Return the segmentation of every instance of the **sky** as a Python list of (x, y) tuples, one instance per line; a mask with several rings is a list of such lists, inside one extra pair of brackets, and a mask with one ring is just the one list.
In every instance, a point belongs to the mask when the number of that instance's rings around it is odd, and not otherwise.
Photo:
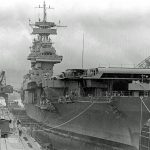
[[(75, 0), (45, 0), (46, 4), (56, 9), (47, 11), (47, 17), (49, 21), (53, 21), (57, 24), (60, 21), (62, 25), (67, 25), (67, 28), (58, 28), (58, 35), (51, 37), (54, 43), (57, 53), (58, 54), (63, 56), (63, 62), (54, 66), (54, 74), (58, 74), (69, 68), (81, 68), (83, 43), (83, 33), (84, 35), (84, 68), (89, 68), (103, 66), (124, 66), (126, 67), (136, 65), (150, 55), (150, 0)], [(42, 18), (42, 10), (36, 9), (35, 7), (43, 4), (43, 0), (0, 0), (0, 70), (6, 70), (7, 82), (8, 84), (12, 84), (15, 88), (19, 88), (23, 79), (23, 76), (27, 73), (30, 68), (30, 62), (26, 59), (30, 51), (29, 47), (32, 45), (33, 34), (31, 35), (32, 30), (29, 25), (29, 17), (32, 22), (37, 21), (39, 17)]]

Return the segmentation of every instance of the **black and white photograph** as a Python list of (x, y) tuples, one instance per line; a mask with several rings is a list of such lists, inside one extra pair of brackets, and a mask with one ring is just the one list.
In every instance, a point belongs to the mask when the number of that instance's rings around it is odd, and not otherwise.
[(0, 150), (150, 150), (150, 0), (0, 0)]

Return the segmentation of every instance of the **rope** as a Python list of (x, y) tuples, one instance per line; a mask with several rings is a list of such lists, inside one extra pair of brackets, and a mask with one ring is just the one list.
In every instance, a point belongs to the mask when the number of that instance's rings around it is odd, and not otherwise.
[(79, 117), (89, 109), (93, 106), (94, 102), (92, 103), (86, 108), (77, 115), (65, 122), (56, 126), (52, 127), (48, 129), (45, 130), (50, 130), (55, 129), (64, 125), (65, 125), (70, 122), (74, 120)]

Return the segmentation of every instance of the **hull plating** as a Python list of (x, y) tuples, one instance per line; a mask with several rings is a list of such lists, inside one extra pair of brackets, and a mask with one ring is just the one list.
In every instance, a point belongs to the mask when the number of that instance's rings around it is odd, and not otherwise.
[[(25, 105), (28, 115), (32, 118), (49, 125), (51, 127), (73, 132), (94, 137), (105, 139), (125, 144), (134, 146), (138, 148), (139, 146), (139, 139), (141, 115), (140, 116), (141, 108), (141, 102), (140, 98), (126, 97), (122, 98), (116, 97), (114, 104), (117, 108), (120, 113), (116, 112), (109, 104), (103, 103), (95, 103), (91, 105), (91, 103), (87, 102), (84, 103), (80, 102), (66, 104), (62, 104), (56, 103), (55, 106), (58, 111), (55, 113), (43, 110), (32, 104), (27, 104)], [(142, 124), (146, 123), (149, 118), (149, 113), (143, 105), (142, 120)], [(143, 100), (148, 107), (150, 103), (149, 100)]]

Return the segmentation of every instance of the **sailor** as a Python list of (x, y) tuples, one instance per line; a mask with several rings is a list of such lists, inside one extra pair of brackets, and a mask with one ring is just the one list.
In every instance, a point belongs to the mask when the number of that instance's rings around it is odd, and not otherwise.
[(92, 103), (93, 101), (93, 95), (92, 94), (88, 94), (89, 99)]
[(45, 97), (42, 93), (41, 98), (41, 105), (44, 105)]
[(124, 95), (122, 90), (120, 95), (123, 96), (124, 96)]
[(67, 102), (69, 100), (69, 96), (68, 92), (65, 96)]
[(70, 93), (70, 101), (73, 101), (74, 97), (74, 91), (71, 90)]
[(18, 128), (19, 134), (19, 136), (22, 136), (22, 129), (20, 128)]
[(17, 127), (21, 125), (21, 121), (19, 120), (17, 120)]
[(59, 96), (58, 103), (62, 103), (63, 99), (64, 98), (60, 97)]
[(12, 122), (11, 118), (9, 121), (10, 125)]
[(150, 120), (149, 118), (146, 124), (146, 125), (150, 127)]
[(43, 148), (45, 149), (43, 150), (55, 150), (55, 149), (52, 144), (53, 143), (46, 143)]
[(106, 91), (106, 98), (108, 95), (108, 91)]
[(20, 137), (22, 134), (21, 121), (19, 120), (17, 120), (17, 126), (19, 134)]
[(11, 133), (13, 130), (13, 123), (11, 119), (9, 121), (9, 126)]
[(75, 98), (76, 97), (78, 96), (78, 92), (77, 89), (75, 89), (74, 94)]

